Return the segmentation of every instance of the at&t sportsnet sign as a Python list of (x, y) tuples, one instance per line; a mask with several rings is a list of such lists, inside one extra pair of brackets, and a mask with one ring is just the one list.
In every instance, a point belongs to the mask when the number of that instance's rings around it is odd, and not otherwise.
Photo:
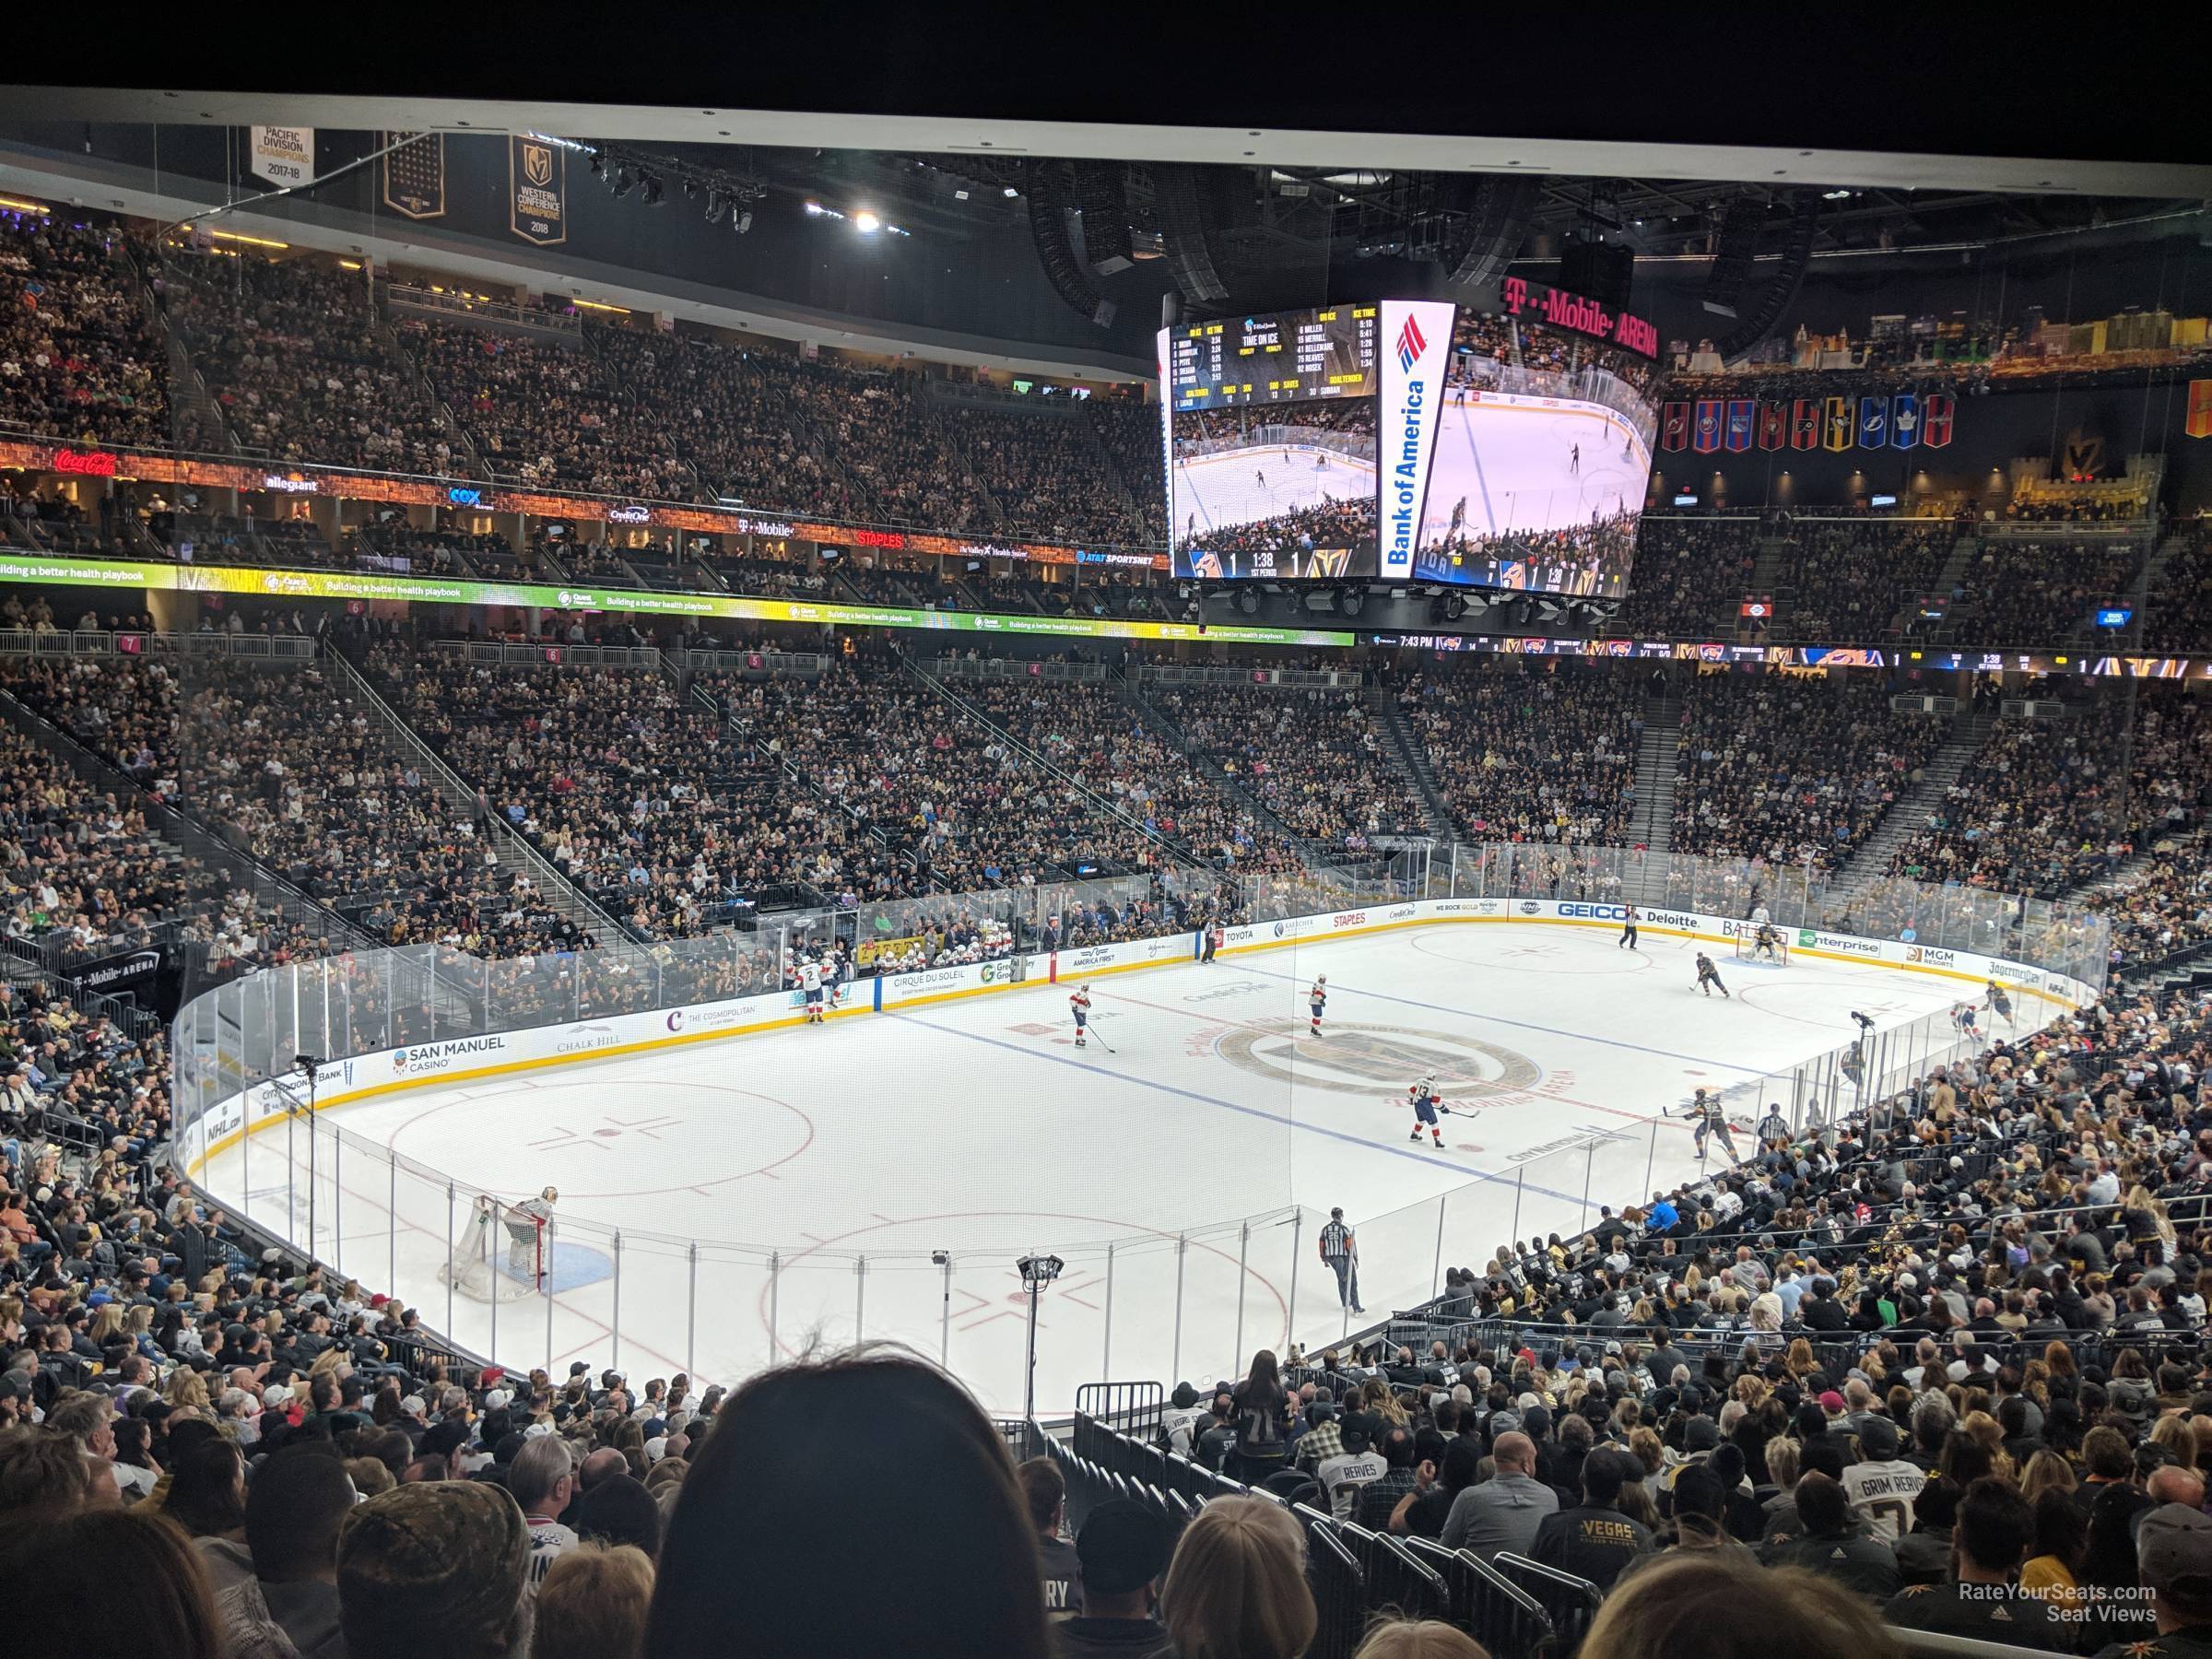
[(1433, 446), (1444, 364), (1449, 349), (1455, 307), (1444, 301), (1388, 301), (1382, 307), (1385, 335), (1392, 343), (1392, 353), (1382, 365), (1378, 452), (1381, 520), (1380, 576), (1410, 576)]

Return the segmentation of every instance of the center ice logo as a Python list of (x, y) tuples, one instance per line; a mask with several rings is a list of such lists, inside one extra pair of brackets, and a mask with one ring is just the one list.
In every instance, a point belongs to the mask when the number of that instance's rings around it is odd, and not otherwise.
[(1242, 1023), (1219, 1040), (1217, 1053), (1242, 1070), (1276, 1081), (1363, 1097), (1401, 1092), (1408, 1080), (1433, 1072), (1438, 1092), (1448, 1100), (1514, 1094), (1529, 1090), (1542, 1080), (1542, 1069), (1525, 1055), (1495, 1045), (1441, 1030), (1382, 1025), (1332, 1023), (1328, 1035), (1317, 1041), (1304, 1035), (1305, 1026), (1297, 1020), (1264, 1019)]

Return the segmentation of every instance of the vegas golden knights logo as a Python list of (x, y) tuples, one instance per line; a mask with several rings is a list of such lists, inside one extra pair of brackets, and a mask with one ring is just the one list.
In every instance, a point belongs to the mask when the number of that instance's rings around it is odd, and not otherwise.
[(2065, 478), (2074, 481), (2087, 481), (2099, 477), (2102, 460), (2103, 439), (2077, 427), (2065, 439), (2063, 462)]
[(539, 137), (510, 134), (510, 224), (512, 234), (535, 245), (547, 246), (566, 240), (565, 194), (566, 149)]

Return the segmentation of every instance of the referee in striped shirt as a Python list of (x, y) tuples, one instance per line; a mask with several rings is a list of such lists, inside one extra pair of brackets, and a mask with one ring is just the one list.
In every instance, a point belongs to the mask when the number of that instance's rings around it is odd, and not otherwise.
[(1344, 1223), (1342, 1208), (1332, 1208), (1330, 1220), (1321, 1231), (1318, 1245), (1322, 1258), (1335, 1272), (1339, 1286), (1340, 1302), (1355, 1313), (1365, 1312), (1359, 1302), (1357, 1276), (1358, 1250), (1355, 1232)]

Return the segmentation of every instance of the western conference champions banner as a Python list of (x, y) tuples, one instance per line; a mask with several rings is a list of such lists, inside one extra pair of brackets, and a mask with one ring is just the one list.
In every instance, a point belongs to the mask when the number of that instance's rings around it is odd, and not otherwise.
[(250, 128), (250, 172), (279, 187), (299, 186), (314, 177), (315, 131), (312, 127), (258, 125)]
[(1827, 449), (1835, 452), (1947, 447), (1952, 438), (1957, 402), (1950, 394), (1906, 393), (1893, 394), (1779, 400), (1725, 399), (1675, 400), (1663, 405), (1660, 446), (1664, 453), (1700, 453)]
[(551, 246), (566, 240), (566, 147), (533, 135), (510, 135), (508, 140), (510, 227), (514, 235), (537, 246)]

